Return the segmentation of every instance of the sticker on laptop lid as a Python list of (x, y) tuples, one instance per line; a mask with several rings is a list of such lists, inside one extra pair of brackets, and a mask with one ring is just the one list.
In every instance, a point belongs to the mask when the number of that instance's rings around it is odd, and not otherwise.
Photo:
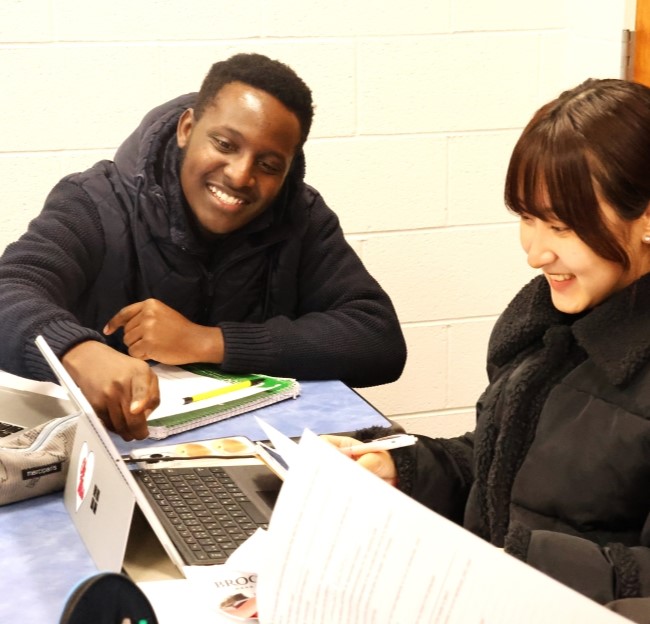
[(89, 450), (88, 445), (85, 441), (79, 454), (79, 459), (77, 467), (76, 484), (75, 493), (76, 491), (76, 510), (78, 511), (85, 498), (89, 494), (94, 468), (95, 459), (94, 452)]

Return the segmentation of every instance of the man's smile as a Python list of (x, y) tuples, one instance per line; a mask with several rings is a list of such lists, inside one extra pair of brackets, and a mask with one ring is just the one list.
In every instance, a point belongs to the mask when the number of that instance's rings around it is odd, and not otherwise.
[(244, 204), (245, 202), (243, 199), (233, 196), (220, 189), (213, 185), (208, 184), (208, 189), (214, 197), (215, 197), (221, 202), (231, 207), (236, 207)]

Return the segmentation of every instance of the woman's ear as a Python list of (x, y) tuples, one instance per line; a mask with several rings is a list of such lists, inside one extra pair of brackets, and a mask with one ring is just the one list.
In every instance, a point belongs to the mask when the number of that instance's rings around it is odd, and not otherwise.
[(640, 218), (643, 224), (642, 235), (642, 242), (645, 244), (650, 245), (650, 202), (648, 202), (645, 210)]
[(178, 121), (177, 128), (177, 141), (179, 148), (184, 149), (189, 141), (194, 123), (194, 113), (192, 108), (188, 108), (183, 112)]

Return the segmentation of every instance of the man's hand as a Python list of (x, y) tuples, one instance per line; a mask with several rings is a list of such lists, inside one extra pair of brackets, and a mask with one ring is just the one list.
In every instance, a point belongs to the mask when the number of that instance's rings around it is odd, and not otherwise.
[[(359, 464), (391, 485), (395, 486), (397, 482), (397, 474), (396, 467), (390, 454), (388, 451), (370, 451), (370, 452), (351, 454), (351, 456)], [(359, 440), (351, 437), (331, 435), (321, 435), (320, 437), (343, 451), (352, 447), (358, 447), (360, 444)]]
[(223, 338), (220, 328), (202, 326), (191, 322), (179, 313), (156, 299), (149, 299), (122, 308), (114, 317), (109, 320), (104, 329), (106, 335), (112, 334), (120, 327), (124, 327), (124, 341), (130, 355), (141, 360), (151, 360), (170, 365), (179, 365), (197, 362), (221, 363), (223, 359)]
[(96, 341), (87, 341), (74, 346), (61, 358), (65, 367), (80, 388), (108, 429), (114, 431), (127, 441), (146, 438), (148, 434), (146, 418), (159, 403), (159, 393), (157, 377), (146, 363), (118, 352), (106, 345)]

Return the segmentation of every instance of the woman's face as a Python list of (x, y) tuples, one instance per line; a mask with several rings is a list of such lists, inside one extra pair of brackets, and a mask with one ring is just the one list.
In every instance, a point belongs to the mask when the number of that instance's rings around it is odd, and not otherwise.
[(650, 245), (643, 243), (643, 235), (650, 233), (648, 213), (633, 221), (624, 221), (617, 215), (613, 208), (601, 199), (598, 204), (611, 230), (625, 249), (630, 259), (630, 268), (626, 270), (621, 265), (599, 256), (567, 226), (554, 218), (550, 210), (548, 220), (542, 220), (537, 217), (522, 215), (520, 225), (520, 240), (531, 267), (542, 270), (550, 286), (553, 305), (562, 312), (573, 314), (592, 308), (650, 271)]

